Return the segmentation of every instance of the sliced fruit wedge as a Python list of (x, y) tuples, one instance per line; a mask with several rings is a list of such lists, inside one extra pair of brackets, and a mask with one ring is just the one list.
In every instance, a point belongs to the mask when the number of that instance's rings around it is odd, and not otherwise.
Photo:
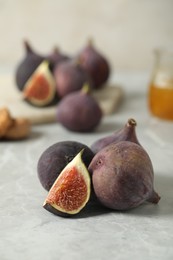
[(26, 83), (24, 88), (23, 93), (24, 98), (32, 104), (38, 106), (45, 106), (50, 104), (53, 100), (55, 96), (56, 92), (55, 80), (49, 68), (49, 62), (45, 60), (38, 66), (38, 67)]
[(90, 197), (91, 187), (90, 189), (91, 184), (90, 177), (88, 170), (82, 160), (82, 156), (83, 150), (77, 154), (74, 158), (62, 171), (56, 180), (51, 188), (45, 201), (43, 205), (44, 208), (54, 214), (64, 216), (73, 215), (78, 213), (84, 208)]

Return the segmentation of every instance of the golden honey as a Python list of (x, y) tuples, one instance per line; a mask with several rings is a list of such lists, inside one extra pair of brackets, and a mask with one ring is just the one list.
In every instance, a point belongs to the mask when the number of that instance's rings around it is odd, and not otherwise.
[(152, 114), (160, 118), (164, 119), (173, 120), (173, 84), (171, 89), (169, 86), (168, 88), (164, 87), (164, 88), (159, 86), (155, 84), (151, 84), (149, 90), (149, 107)]
[(149, 86), (149, 91), (148, 95), (149, 107), (151, 114), (162, 119), (173, 120), (173, 52), (160, 50), (156, 50), (155, 53), (155, 65), (153, 69), (153, 72), (150, 85)]

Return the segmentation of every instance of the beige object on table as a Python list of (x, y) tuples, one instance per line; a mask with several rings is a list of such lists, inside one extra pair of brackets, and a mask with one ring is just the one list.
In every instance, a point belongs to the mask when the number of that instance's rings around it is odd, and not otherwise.
[[(23, 117), (28, 118), (31, 122), (33, 124), (51, 123), (56, 121), (56, 106), (41, 108), (35, 107), (29, 104), (22, 99), (22, 95), (20, 91), (16, 87), (13, 78), (7, 75), (0, 75), (0, 107), (8, 107), (11, 113), (15, 117)], [(111, 114), (115, 112), (123, 96), (123, 92), (121, 87), (117, 86), (107, 86), (98, 91), (93, 91), (93, 95), (96, 99), (100, 105), (105, 115)]]

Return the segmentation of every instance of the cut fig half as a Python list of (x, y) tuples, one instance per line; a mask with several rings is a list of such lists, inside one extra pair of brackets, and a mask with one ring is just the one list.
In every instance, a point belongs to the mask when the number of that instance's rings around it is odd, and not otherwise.
[(49, 62), (45, 59), (39, 66), (26, 83), (24, 88), (23, 93), (24, 98), (32, 104), (36, 106), (46, 106), (50, 104), (53, 101), (56, 94), (55, 80), (49, 68)]
[(47, 197), (43, 205), (44, 208), (50, 212), (56, 215), (65, 216), (74, 215), (80, 212), (84, 208), (90, 197), (90, 188), (91, 184), (90, 177), (89, 173), (82, 159), (82, 154), (84, 149), (77, 154), (74, 158), (62, 171), (58, 177), (55, 181), (49, 192)]

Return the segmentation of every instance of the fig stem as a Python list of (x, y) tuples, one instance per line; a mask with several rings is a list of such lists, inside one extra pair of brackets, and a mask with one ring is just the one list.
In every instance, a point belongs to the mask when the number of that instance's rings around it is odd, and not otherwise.
[(88, 46), (91, 47), (93, 46), (93, 43), (94, 41), (92, 37), (91, 36), (88, 40)]
[(136, 126), (137, 124), (136, 120), (132, 118), (128, 119), (127, 125), (130, 126)]
[(86, 82), (86, 84), (85, 82), (82, 88), (81, 91), (83, 94), (89, 94), (91, 91), (90, 85)]
[(59, 46), (54, 46), (53, 49), (52, 53), (55, 54), (59, 54), (60, 52), (60, 51), (58, 47)]
[(29, 42), (27, 41), (29, 40), (24, 40), (23, 44), (24, 42), (24, 47), (26, 51), (26, 53), (34, 53), (34, 52)]

